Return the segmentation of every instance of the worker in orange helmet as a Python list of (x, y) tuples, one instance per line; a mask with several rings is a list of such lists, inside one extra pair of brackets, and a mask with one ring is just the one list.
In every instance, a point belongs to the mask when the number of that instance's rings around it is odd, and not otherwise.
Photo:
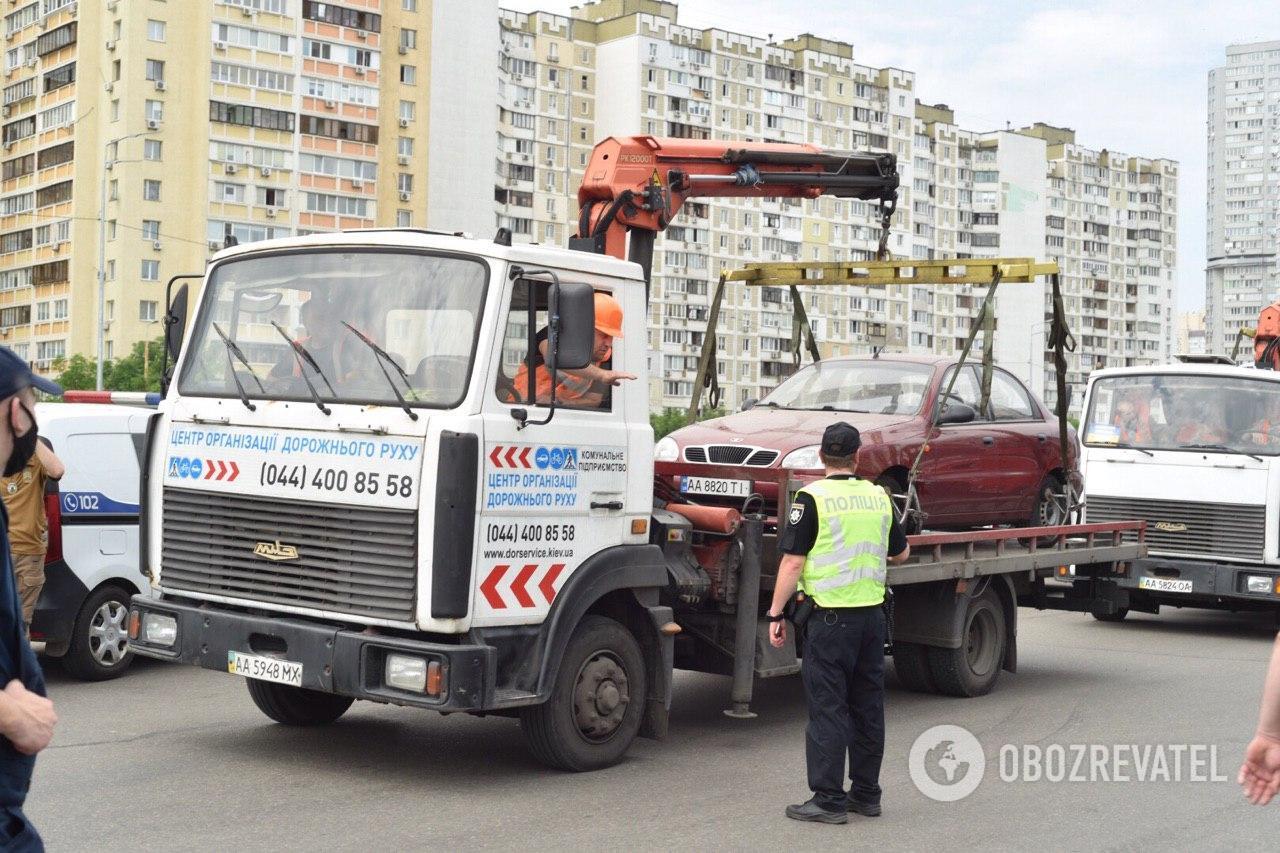
[[(555, 393), (556, 403), (575, 408), (607, 407), (612, 387), (624, 380), (634, 380), (636, 375), (612, 369), (612, 348), (614, 339), (622, 337), (623, 310), (615, 298), (597, 291), (594, 296), (595, 332), (592, 363), (582, 369), (572, 370), (557, 370)], [(547, 330), (543, 329), (537, 335), (538, 351), (534, 358), (537, 403), (550, 403), (552, 380), (545, 362), (547, 347)], [(513, 383), (518, 401), (528, 402), (528, 383), (527, 364), (522, 364), (514, 378)]]

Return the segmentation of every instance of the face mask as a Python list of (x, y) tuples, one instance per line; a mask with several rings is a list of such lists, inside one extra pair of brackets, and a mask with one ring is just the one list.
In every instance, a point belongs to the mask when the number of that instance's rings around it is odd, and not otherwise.
[(10, 425), (10, 430), (13, 435), (13, 451), (3, 470), (3, 476), (7, 477), (18, 473), (25, 467), (36, 451), (37, 429), (34, 415), (24, 404), (18, 403), (31, 421), (32, 426), (26, 434), (20, 437), (16, 435), (12, 423)]

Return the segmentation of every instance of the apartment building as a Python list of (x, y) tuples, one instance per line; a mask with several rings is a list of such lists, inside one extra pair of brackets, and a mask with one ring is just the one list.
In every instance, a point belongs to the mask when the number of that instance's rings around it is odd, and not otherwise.
[(1228, 46), (1225, 65), (1210, 70), (1208, 77), (1207, 188), (1206, 342), (1209, 352), (1231, 352), (1240, 328), (1254, 326), (1260, 310), (1280, 296), (1280, 75), (1280, 40)]
[[(135, 341), (158, 336), (165, 282), (173, 275), (201, 271), (209, 254), (231, 240), (242, 242), (344, 228), (412, 226), (489, 231), (493, 214), (484, 182), (497, 119), (489, 110), (458, 110), (458, 104), (491, 100), (498, 69), (461, 58), (491, 51), (497, 33), (497, 4), (410, 0), (215, 0), (181, 3), (162, 0), (8, 0), (6, 14), (0, 200), (0, 340), (47, 371), (61, 355), (95, 352), (100, 319), (107, 359), (125, 354)], [(102, 275), (103, 303), (99, 311), (98, 276)]]
[[(574, 8), (572, 16), (502, 12), (502, 125), (495, 197), (498, 221), (528, 240), (564, 243), (577, 209), (574, 193), (593, 141), (613, 134), (815, 143), (827, 149), (889, 151), (897, 155), (902, 184), (889, 247), (895, 258), (1051, 256), (1063, 261), (1067, 309), (1082, 346), (1068, 361), (1076, 386), (1095, 365), (1158, 362), (1170, 354), (1177, 164), (1083, 149), (1070, 131), (1042, 126), (982, 133), (958, 127), (950, 107), (921, 103), (911, 71), (860, 65), (851, 45), (809, 34), (781, 42), (719, 29), (695, 29), (678, 24), (676, 4), (654, 0), (600, 0)], [(816, 200), (700, 200), (689, 204), (657, 243), (648, 340), (655, 406), (680, 406), (689, 400), (714, 285), (721, 271), (754, 260), (858, 261), (872, 257), (880, 229), (873, 204), (825, 198)], [(953, 353), (963, 345), (986, 289), (917, 287), (897, 289), (801, 289), (823, 354), (865, 353), (880, 345), (895, 351)], [(730, 407), (763, 395), (794, 370), (792, 313), (789, 293), (729, 285), (717, 333), (719, 379)], [(997, 297), (996, 358), (1051, 400), (1052, 370), (1045, 347), (1051, 301), (1045, 285), (1005, 285)]]

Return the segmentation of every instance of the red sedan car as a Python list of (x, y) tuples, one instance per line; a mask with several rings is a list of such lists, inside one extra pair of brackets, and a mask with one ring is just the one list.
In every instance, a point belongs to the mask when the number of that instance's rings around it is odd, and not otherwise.
[[(924, 525), (930, 528), (961, 528), (1000, 524), (1049, 525), (1066, 522), (1063, 495), (1067, 481), (1080, 493), (1078, 442), (1071, 431), (1067, 471), (1062, 466), (1056, 417), (1015, 377), (1001, 368), (994, 368), (988, 404), (981, 406), (981, 366), (964, 364), (948, 399), (941, 399), (955, 367), (955, 359), (898, 355), (828, 359), (801, 369), (760, 402), (741, 412), (687, 426), (660, 440), (654, 450), (660, 484), (696, 503), (741, 506), (752, 495), (763, 497), (766, 515), (776, 519), (779, 484), (790, 478), (805, 480), (821, 476), (818, 448), (823, 429), (840, 419), (855, 425), (863, 435), (857, 473), (882, 485), (903, 503), (908, 472), (921, 443), (928, 443), (915, 482)], [(938, 405), (944, 405), (940, 425), (930, 433), (931, 417)]]

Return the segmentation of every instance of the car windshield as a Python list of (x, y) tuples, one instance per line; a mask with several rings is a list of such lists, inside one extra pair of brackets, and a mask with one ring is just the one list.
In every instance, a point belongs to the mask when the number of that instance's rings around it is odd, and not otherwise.
[(1259, 455), (1280, 455), (1280, 383), (1214, 374), (1150, 374), (1099, 378), (1094, 382), (1082, 440), (1088, 446), (1128, 446), (1154, 450), (1229, 452)]
[(933, 370), (929, 365), (868, 359), (818, 362), (799, 371), (780, 385), (762, 401), (761, 405), (793, 409), (826, 409), (896, 415), (914, 415), (920, 411)]
[(272, 254), (225, 262), (214, 268), (191, 332), (189, 350), (179, 382), (181, 394), (193, 396), (239, 396), (238, 384), (250, 398), (311, 401), (310, 383), (322, 400), (337, 402), (398, 405), (397, 391), (409, 405), (436, 407), (456, 406), (465, 393), (473, 359), (488, 272), (481, 260), (402, 251), (329, 249)]

